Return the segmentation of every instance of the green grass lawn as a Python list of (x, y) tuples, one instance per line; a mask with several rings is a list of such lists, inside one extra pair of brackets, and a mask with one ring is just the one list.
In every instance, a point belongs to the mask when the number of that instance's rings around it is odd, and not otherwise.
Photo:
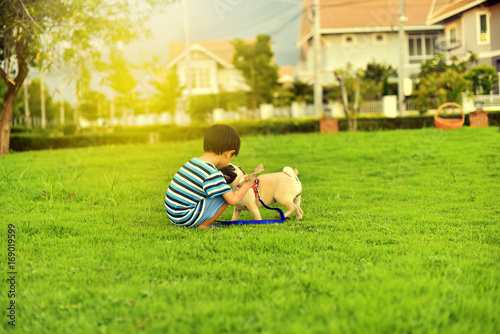
[[(15, 272), (16, 332), (21, 333), (321, 333), (500, 333), (500, 232), (500, 134), (497, 128), (463, 130), (439, 131), (432, 129), (362, 133), (311, 134), (244, 137), (240, 155), (232, 161), (249, 170), (263, 162), (267, 172), (277, 172), (287, 165), (297, 167), (303, 186), (302, 207), (305, 214), (302, 222), (293, 218), (283, 224), (235, 226), (207, 230), (179, 228), (168, 222), (163, 205), (164, 192), (177, 169), (191, 157), (202, 155), (202, 141), (153, 145), (102, 147), (18, 153), (0, 157), (1, 269), (3, 273), (0, 285), (3, 330), (8, 329), (9, 283), (7, 260), (8, 224), (14, 224), (16, 233)], [(263, 219), (274, 217), (274, 212), (263, 210)], [(240, 219), (253, 219), (248, 212), (243, 212)], [(232, 207), (221, 218), (230, 220)]]

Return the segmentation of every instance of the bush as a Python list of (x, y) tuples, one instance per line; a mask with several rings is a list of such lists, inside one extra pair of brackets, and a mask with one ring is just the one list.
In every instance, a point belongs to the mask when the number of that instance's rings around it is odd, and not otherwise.
[(72, 124), (67, 124), (69, 125), (64, 125), (63, 130), (64, 135), (71, 135), (75, 133), (76, 129), (76, 125)]
[[(117, 128), (111, 133), (93, 133), (53, 137), (46, 133), (27, 132), (23, 133), (12, 133), (10, 144), (12, 150), (17, 151), (69, 148), (117, 144), (138, 144), (150, 142), (151, 134), (154, 133), (159, 142), (169, 142), (201, 139), (210, 125), (206, 124), (198, 124), (187, 127), (181, 127), (174, 125), (141, 127), (137, 128)], [(299, 120), (291, 119), (250, 120), (238, 121), (228, 123), (236, 129), (241, 136), (254, 135), (285, 134), (315, 132), (319, 132), (319, 121), (313, 118)], [(358, 131), (370, 131), (404, 129), (416, 129), (428, 127), (434, 127), (434, 116), (419, 116), (421, 117), (377, 118), (358, 118)], [(489, 112), (489, 118), (490, 126), (500, 126), (500, 112)], [(339, 125), (340, 131), (347, 131), (347, 120), (339, 119)], [(468, 125), (468, 115), (464, 124)]]

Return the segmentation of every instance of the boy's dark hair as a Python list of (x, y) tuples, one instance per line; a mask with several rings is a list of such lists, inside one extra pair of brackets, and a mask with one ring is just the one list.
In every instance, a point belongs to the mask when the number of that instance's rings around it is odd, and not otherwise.
[(204, 139), (204, 152), (211, 152), (217, 154), (221, 154), (227, 151), (235, 150), (233, 156), (237, 156), (239, 152), (241, 143), (239, 135), (237, 131), (232, 127), (227, 125), (219, 124), (215, 124), (209, 128), (205, 134)]

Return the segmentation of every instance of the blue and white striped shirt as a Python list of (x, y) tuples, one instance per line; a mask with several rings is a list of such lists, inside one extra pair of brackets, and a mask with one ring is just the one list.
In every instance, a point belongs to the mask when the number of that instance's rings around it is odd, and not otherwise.
[(165, 206), (169, 219), (175, 224), (188, 227), (193, 225), (197, 225), (205, 210), (205, 198), (212, 198), (219, 196), (232, 190), (225, 180), (223, 175), (212, 163), (195, 158), (193, 158), (181, 167), (175, 175), (168, 188), (165, 198)]

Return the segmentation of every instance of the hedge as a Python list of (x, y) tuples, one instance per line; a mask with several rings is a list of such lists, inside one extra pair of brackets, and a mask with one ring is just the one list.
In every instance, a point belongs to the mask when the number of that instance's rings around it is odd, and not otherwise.
[[(173, 125), (126, 128), (115, 128), (112, 133), (95, 133), (53, 136), (32, 132), (17, 132), (11, 134), (10, 145), (12, 151), (19, 151), (85, 147), (90, 146), (119, 144), (136, 144), (152, 142), (167, 142), (193, 140), (203, 138), (204, 134), (210, 125), (204, 124), (182, 127)], [(261, 134), (259, 135), (319, 132), (319, 120), (310, 118), (301, 120), (289, 119), (255, 120), (237, 121), (228, 123), (237, 129), (241, 136)], [(434, 126), (433, 116), (420, 116), (422, 117), (386, 118), (359, 118), (357, 124), (358, 131), (370, 131), (404, 129), (416, 129)], [(500, 112), (490, 112), (489, 117), (490, 126), (500, 126)], [(345, 119), (339, 119), (339, 125), (340, 131), (346, 131), (347, 123)], [(465, 126), (469, 124), (468, 115), (466, 115)]]

